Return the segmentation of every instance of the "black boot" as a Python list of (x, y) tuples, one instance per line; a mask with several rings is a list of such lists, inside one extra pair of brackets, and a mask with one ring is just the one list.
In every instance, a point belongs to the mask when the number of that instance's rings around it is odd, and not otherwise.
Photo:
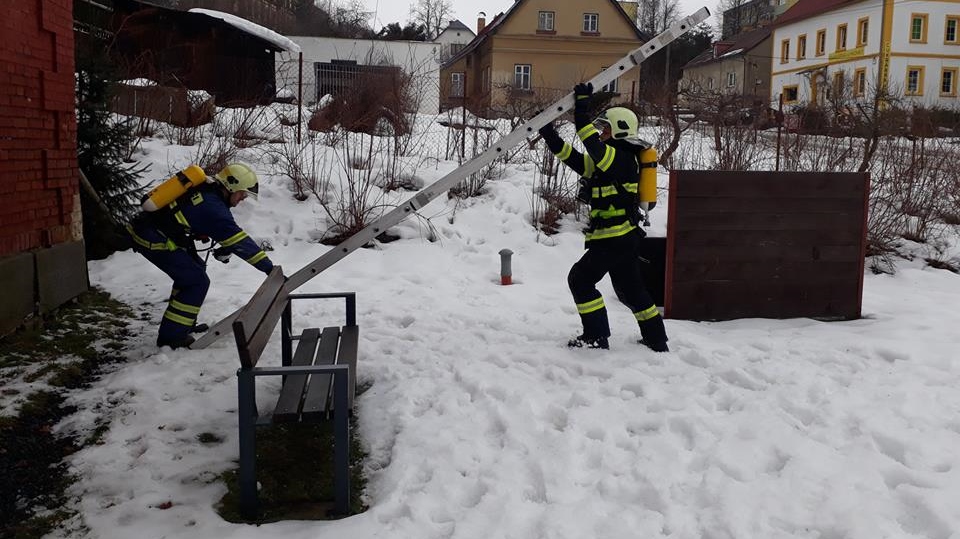
[(609, 349), (608, 338), (606, 337), (599, 337), (591, 338), (584, 335), (580, 335), (568, 341), (568, 347), (573, 348), (584, 348), (605, 349)]
[(666, 341), (649, 341), (645, 339), (642, 339), (637, 342), (643, 345), (655, 352), (670, 352)]
[(199, 323), (191, 327), (188, 331), (188, 333), (206, 333), (209, 329), (208, 324), (203, 323)]
[(157, 346), (162, 347), (166, 346), (172, 349), (187, 348), (196, 341), (193, 336), (187, 335), (178, 339), (167, 339), (158, 337), (157, 342)]

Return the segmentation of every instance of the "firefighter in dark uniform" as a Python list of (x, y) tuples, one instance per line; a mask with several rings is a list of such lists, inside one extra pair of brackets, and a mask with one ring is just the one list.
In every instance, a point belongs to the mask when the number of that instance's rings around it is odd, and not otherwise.
[(589, 225), (585, 233), (585, 253), (569, 272), (568, 283), (583, 325), (583, 333), (568, 343), (570, 347), (608, 348), (610, 332), (606, 305), (596, 285), (608, 272), (619, 300), (630, 308), (639, 325), (643, 344), (657, 352), (668, 352), (667, 339), (663, 319), (642, 281), (639, 253), (639, 243), (645, 234), (639, 226), (640, 218), (638, 191), (639, 169), (637, 154), (643, 147), (637, 136), (638, 119), (632, 111), (623, 107), (611, 107), (595, 120), (603, 128), (602, 133), (591, 121), (587, 104), (593, 89), (590, 83), (580, 83), (574, 87), (575, 101), (575, 127), (587, 153), (581, 154), (560, 138), (551, 123), (541, 129), (540, 133), (550, 150), (565, 164), (581, 176), (579, 198), (590, 205)]
[(254, 171), (242, 163), (234, 163), (227, 166), (205, 183), (191, 189), (166, 206), (155, 211), (139, 213), (127, 227), (136, 251), (173, 279), (173, 290), (159, 328), (157, 345), (175, 348), (187, 347), (195, 341), (190, 333), (206, 331), (206, 325), (197, 326), (196, 321), (210, 284), (204, 261), (197, 254), (194, 240), (212, 240), (221, 246), (213, 252), (217, 259), (225, 263), (233, 253), (262, 272), (269, 274), (274, 265), (261, 247), (238, 226), (230, 210), (249, 196), (256, 198), (258, 191), (258, 180)]

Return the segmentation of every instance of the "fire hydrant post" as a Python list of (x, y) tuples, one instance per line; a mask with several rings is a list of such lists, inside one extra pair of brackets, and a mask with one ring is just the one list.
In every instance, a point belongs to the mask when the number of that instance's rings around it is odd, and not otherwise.
[(501, 257), (501, 285), (512, 285), (512, 280), (511, 257), (513, 253), (510, 249), (502, 249), (499, 253)]

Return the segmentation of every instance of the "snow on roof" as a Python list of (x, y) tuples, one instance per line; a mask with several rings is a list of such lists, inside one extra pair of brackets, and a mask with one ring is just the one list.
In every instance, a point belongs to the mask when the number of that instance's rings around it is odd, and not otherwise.
[(745, 50), (742, 48), (737, 48), (737, 49), (727, 52), (721, 55), (721, 57), (725, 57), (734, 56), (743, 52)]
[(119, 83), (126, 86), (145, 87), (158, 86), (158, 83), (150, 79), (146, 78), (134, 78), (136, 79), (121, 80)]
[(297, 53), (301, 51), (301, 47), (291, 40), (269, 29), (237, 16), (228, 13), (200, 8), (192, 8), (188, 12), (201, 14), (222, 20), (232, 26), (245, 32), (261, 38), (281, 49), (292, 52)]

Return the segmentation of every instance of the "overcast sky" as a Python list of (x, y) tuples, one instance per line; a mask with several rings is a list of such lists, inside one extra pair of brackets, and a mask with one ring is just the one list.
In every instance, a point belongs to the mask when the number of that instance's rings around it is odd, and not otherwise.
[[(482, 11), (486, 13), (487, 21), (491, 20), (497, 13), (507, 10), (514, 0), (451, 0), (454, 12), (454, 18), (458, 19), (475, 31), (478, 13)], [(362, 0), (373, 15), (371, 24), (376, 31), (383, 26), (392, 22), (406, 23), (409, 18), (409, 10), (411, 2), (407, 0)], [(682, 14), (687, 15), (705, 6), (709, 8), (713, 15), (717, 4), (716, 0), (680, 0)], [(714, 16), (712, 15), (709, 23), (714, 25)]]

